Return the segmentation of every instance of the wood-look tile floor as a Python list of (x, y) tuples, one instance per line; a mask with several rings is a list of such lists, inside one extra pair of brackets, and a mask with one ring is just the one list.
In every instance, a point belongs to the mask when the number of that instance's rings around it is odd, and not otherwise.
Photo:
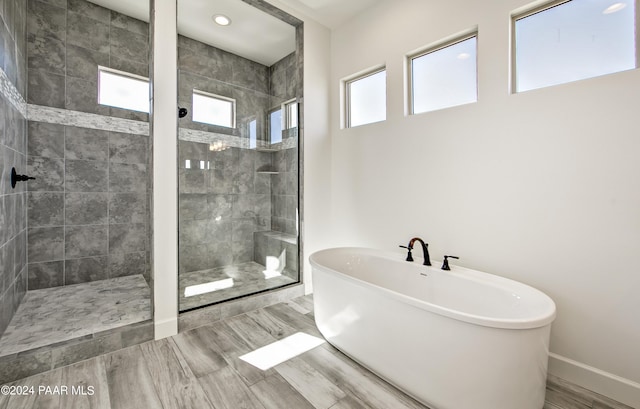
[[(426, 408), (368, 371), (326, 343), (265, 371), (259, 369), (238, 358), (244, 354), (298, 332), (321, 337), (314, 324), (312, 297), (304, 296), (287, 303), (282, 303), (230, 318), (158, 341), (152, 341), (17, 381), (11, 385), (28, 388), (25, 396), (0, 395), (0, 409), (60, 408), (169, 409), (195, 408), (199, 409), (240, 408), (283, 409), (327, 408), (336, 409), (357, 409), (368, 408), (385, 409)], [(630, 409), (604, 397), (551, 377), (547, 391), (546, 409)]]

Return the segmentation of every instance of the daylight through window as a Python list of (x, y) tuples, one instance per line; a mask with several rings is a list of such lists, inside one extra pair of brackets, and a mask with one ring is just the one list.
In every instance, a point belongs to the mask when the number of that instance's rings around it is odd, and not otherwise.
[(477, 101), (477, 37), (474, 35), (445, 45), (410, 58), (411, 100), (411, 113), (416, 114), (471, 103)]
[(201, 91), (193, 90), (193, 121), (230, 128), (235, 128), (235, 101), (234, 99), (207, 93)]
[(386, 69), (380, 69), (375, 71), (345, 82), (345, 87), (346, 127), (352, 127), (386, 120)]
[(150, 102), (149, 79), (128, 73), (103, 67), (98, 67), (98, 103), (104, 105), (131, 110), (149, 113)]
[(282, 107), (277, 109), (273, 110), (269, 113), (269, 141), (273, 144), (282, 142), (282, 129), (283, 131), (282, 122)]
[(566, 2), (556, 3), (523, 15), (515, 16), (514, 20), (515, 68), (515, 91), (520, 92), (574, 81), (636, 68), (635, 0), (571, 0)]

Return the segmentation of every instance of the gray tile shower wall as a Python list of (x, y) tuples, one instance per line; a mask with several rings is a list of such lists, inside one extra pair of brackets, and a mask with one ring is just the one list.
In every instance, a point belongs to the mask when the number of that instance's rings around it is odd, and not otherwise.
[(148, 78), (149, 54), (149, 43), (148, 24), (83, 0), (52, 1), (28, 0), (27, 27), (27, 53), (28, 85), (27, 102), (31, 104), (67, 109), (121, 118), (148, 121), (148, 114), (100, 105), (97, 102), (98, 65), (104, 66), (143, 76)]
[[(286, 144), (287, 148), (273, 153), (273, 164), (278, 173), (271, 176), (271, 182), (272, 186), (271, 197), (273, 213), (271, 220), (271, 230), (297, 236), (298, 204), (298, 143), (293, 144)], [(296, 53), (292, 53), (270, 67), (270, 87), (272, 95), (285, 101), (301, 97), (302, 93), (300, 69), (301, 65)], [(298, 127), (283, 131), (283, 141), (298, 137)]]
[(298, 185), (298, 149), (296, 147), (278, 151), (273, 154), (273, 164), (278, 173), (271, 175), (271, 206), (273, 210), (271, 220), (271, 230), (285, 233), (293, 235), (297, 235)]
[[(83, 0), (67, 0), (53, 1), (28, 0), (27, 24), (27, 46), (28, 92), (26, 98), (31, 107), (40, 108), (38, 121), (28, 121), (28, 171), (38, 179), (29, 182), (27, 199), (28, 217), (28, 286), (30, 290), (99, 280), (135, 274), (149, 275), (150, 208), (149, 137), (135, 132), (115, 132), (107, 124), (114, 123), (111, 117), (148, 122), (148, 114), (98, 104), (98, 65), (112, 68), (147, 77), (149, 70), (149, 41), (148, 24)], [(101, 115), (86, 126), (71, 126), (62, 115), (42, 117), (43, 107)]]
[(299, 85), (300, 83), (298, 66), (299, 62), (295, 52), (285, 57), (270, 67), (270, 94), (283, 100), (293, 99), (302, 95), (302, 91)]
[[(180, 273), (195, 271), (251, 261), (265, 262), (256, 258), (254, 233), (275, 230), (296, 234), (296, 217), (298, 184), (297, 173), (297, 144), (287, 144), (296, 148), (267, 152), (238, 148), (249, 144), (236, 144), (220, 151), (210, 151), (208, 144), (182, 140), (179, 144), (179, 176), (180, 240), (179, 249)], [(232, 135), (241, 140), (248, 140), (248, 122), (257, 119), (257, 135), (265, 135), (267, 112), (273, 107), (302, 94), (298, 83), (297, 58), (295, 52), (269, 67), (179, 35), (178, 47), (179, 83), (179, 106), (188, 108), (189, 114), (179, 122), (181, 128), (209, 132), (213, 142), (225, 143), (225, 139), (215, 135), (223, 134)], [(192, 89), (236, 99), (236, 128), (227, 128), (208, 125), (192, 121)], [(275, 167), (282, 173), (275, 175), (258, 172), (262, 169)]]
[[(180, 157), (180, 218), (180, 273), (188, 272), (252, 261), (254, 257), (253, 232), (270, 230), (271, 207), (269, 175), (256, 173), (256, 169), (271, 163), (271, 154), (247, 149), (231, 148), (221, 151), (210, 151), (208, 144), (180, 141), (179, 147)], [(185, 164), (186, 159), (196, 164), (196, 168), (186, 169)], [(205, 163), (204, 170), (199, 167), (200, 161)]]
[(38, 289), (61, 285), (65, 285), (135, 274), (148, 275), (149, 227), (149, 215), (148, 168), (149, 140), (147, 136), (35, 122), (28, 122), (29, 152), (29, 171), (39, 179), (29, 182), (28, 207), (29, 289)]
[(0, 3), (0, 82), (2, 83), (0, 95), (0, 253), (0, 336), (3, 334), (23, 298), (27, 288), (26, 249), (26, 209), (27, 195), (24, 183), (19, 183), (14, 190), (10, 184), (11, 170), (14, 166), (19, 173), (26, 173), (26, 121), (24, 109), (24, 97), (26, 73), (25, 56), (26, 5), (23, 0), (5, 0)]
[[(188, 115), (180, 121), (180, 127), (189, 129), (228, 134), (247, 138), (247, 125), (250, 120), (257, 119), (258, 133), (260, 133), (265, 125), (264, 118), (271, 101), (269, 90), (269, 67), (260, 64), (180, 35), (178, 41), (179, 95), (179, 105), (188, 109)], [(234, 99), (236, 103), (236, 128), (220, 127), (192, 121), (192, 93), (194, 89), (201, 91)]]

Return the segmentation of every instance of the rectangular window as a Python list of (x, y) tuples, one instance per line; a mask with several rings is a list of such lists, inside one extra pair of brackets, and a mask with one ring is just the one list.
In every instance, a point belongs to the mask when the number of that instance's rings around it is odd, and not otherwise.
[(268, 121), (269, 119), (269, 140), (271, 144), (279, 143), (282, 142), (282, 132), (283, 128), (282, 119), (282, 107), (277, 109), (273, 110), (269, 113)]
[(296, 99), (285, 103), (284, 105), (285, 117), (285, 129), (289, 129), (297, 127), (298, 116), (297, 109), (298, 108)]
[(193, 103), (192, 107), (193, 113), (193, 121), (230, 128), (235, 128), (235, 99), (225, 97), (196, 90), (193, 90)]
[(376, 122), (383, 121), (386, 119), (386, 69), (382, 68), (351, 80), (345, 81), (345, 123), (346, 127), (353, 127)]
[(515, 92), (520, 92), (579, 80), (636, 68), (635, 0), (570, 0), (562, 2), (557, 2), (513, 18), (515, 78), (514, 83)]
[(150, 107), (150, 101), (149, 80), (147, 78), (100, 66), (98, 68), (98, 103), (119, 108), (149, 113)]
[(477, 102), (477, 35), (460, 39), (410, 57), (410, 78), (411, 114), (417, 114), (465, 104)]
[(249, 145), (249, 149), (255, 149), (257, 146), (257, 121), (258, 120), (254, 119), (248, 123)]

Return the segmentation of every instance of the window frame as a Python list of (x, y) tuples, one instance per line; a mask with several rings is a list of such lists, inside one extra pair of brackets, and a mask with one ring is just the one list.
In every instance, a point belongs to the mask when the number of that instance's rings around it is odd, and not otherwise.
[[(511, 13), (510, 36), (510, 78), (509, 85), (511, 94), (515, 94), (569, 83), (597, 77), (589, 77), (578, 80), (533, 89), (525, 91), (517, 91), (517, 84), (516, 46), (516, 23), (517, 21), (573, 1), (574, 0), (553, 0), (535, 6), (530, 8), (522, 8)], [(634, 15), (635, 19), (634, 30), (635, 52), (635, 69), (640, 68), (640, 11), (638, 6), (640, 5), (638, 0), (632, 0), (634, 4)], [(619, 71), (600, 75), (611, 75), (624, 71)]]
[[(356, 74), (342, 81), (342, 88), (344, 108), (343, 107), (344, 123), (344, 128), (352, 128), (351, 121), (351, 98), (350, 85), (355, 82), (383, 72), (385, 72), (385, 77), (386, 79), (386, 65), (382, 65)], [(385, 78), (385, 117), (383, 120), (358, 125), (356, 126), (361, 126), (386, 121), (387, 97), (387, 88), (386, 90), (387, 82)]]
[(475, 57), (476, 73), (475, 90), (476, 100), (472, 103), (477, 103), (479, 99), (479, 75), (478, 52), (479, 34), (477, 29), (465, 32), (465, 33), (452, 36), (445, 40), (415, 52), (406, 55), (407, 89), (407, 111), (408, 115), (418, 115), (439, 110), (451, 108), (462, 105), (467, 105), (468, 103), (441, 108), (434, 110), (415, 113), (414, 94), (415, 94), (414, 87), (413, 60), (439, 51), (457, 44), (468, 40), (472, 38), (476, 38), (476, 53)]
[[(283, 130), (286, 130), (298, 127), (298, 108), (299, 110), (296, 97), (289, 100), (282, 103), (282, 107), (283, 111), (282, 121), (283, 119)], [(295, 114), (292, 114), (291, 110), (295, 105)]]
[[(114, 69), (109, 67), (98, 65), (97, 82), (97, 104), (102, 106), (109, 107), (131, 111), (136, 112), (140, 112), (150, 114), (151, 108), (151, 99), (150, 95), (151, 83), (149, 78), (143, 76), (120, 70)], [(148, 87), (148, 91), (147, 96), (149, 104), (147, 111), (140, 111), (135, 109), (119, 106), (106, 104), (101, 102), (101, 91), (103, 84), (102, 85), (101, 74), (102, 72), (106, 72), (106, 73), (146, 83)]]
[[(192, 121), (210, 126), (213, 126), (231, 129), (236, 129), (236, 107), (237, 103), (235, 99), (233, 98), (211, 93), (193, 88), (192, 91), (192, 96), (191, 100), (193, 113), (192, 114)], [(193, 119), (193, 115), (195, 112), (194, 96), (196, 95), (222, 101), (231, 102), (231, 116), (230, 120), (231, 126), (209, 123), (211, 122), (204, 122)]]

